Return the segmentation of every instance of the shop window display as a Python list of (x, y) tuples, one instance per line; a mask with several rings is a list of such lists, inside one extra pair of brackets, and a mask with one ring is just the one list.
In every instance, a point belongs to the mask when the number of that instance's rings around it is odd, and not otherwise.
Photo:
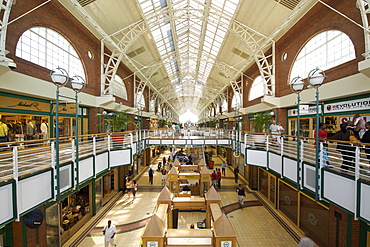
[(74, 194), (68, 197), (61, 201), (61, 208), (62, 206), (61, 215), (62, 226), (64, 231), (67, 231), (75, 226), (77, 223), (79, 221), (86, 215), (90, 212), (89, 203), (89, 186), (86, 186)]
[(5, 140), (9, 142), (18, 141), (41, 139), (48, 138), (48, 133), (49, 131), (48, 126), (48, 122), (49, 118), (45, 116), (20, 115), (19, 115), (2, 115), (1, 122), (7, 125), (7, 134)]

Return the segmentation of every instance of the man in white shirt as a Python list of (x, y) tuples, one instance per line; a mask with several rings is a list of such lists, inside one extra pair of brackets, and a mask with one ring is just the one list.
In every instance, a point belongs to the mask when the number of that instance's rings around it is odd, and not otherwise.
[(279, 133), (279, 127), (276, 122), (277, 121), (273, 120), (272, 123), (269, 128), (270, 129), (270, 133), (275, 135), (272, 135), (272, 136), (275, 140), (276, 138), (276, 144), (279, 145), (280, 143), (280, 135), (278, 135)]
[(108, 225), (104, 227), (103, 232), (103, 233), (105, 236), (104, 240), (105, 246), (106, 247), (110, 246), (109, 245), (109, 243), (113, 246), (117, 246), (114, 240), (114, 237), (116, 233), (116, 226), (111, 224), (111, 220), (108, 220)]

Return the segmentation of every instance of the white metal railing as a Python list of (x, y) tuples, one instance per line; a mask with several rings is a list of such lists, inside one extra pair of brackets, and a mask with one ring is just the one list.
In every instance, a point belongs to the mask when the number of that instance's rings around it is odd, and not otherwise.
[[(132, 147), (133, 143), (138, 141), (140, 136), (146, 139), (158, 138), (163, 139), (188, 139), (192, 138), (203, 139), (230, 139), (236, 142), (244, 143), (247, 148), (256, 148), (274, 152), (295, 159), (297, 158), (297, 141), (295, 136), (279, 135), (273, 135), (265, 133), (254, 133), (241, 131), (205, 128), (198, 129), (185, 129), (177, 132), (169, 129), (143, 130), (130, 132), (88, 135), (80, 136), (78, 142), (78, 159), (101, 152), (118, 148), (127, 148)], [(35, 172), (51, 168), (55, 165), (55, 139), (53, 139), (3, 143), (0, 144), (0, 182), (6, 181), (18, 177), (22, 177)], [(360, 178), (366, 179), (370, 179), (370, 170), (369, 159), (364, 152), (366, 148), (370, 149), (370, 146), (366, 144), (355, 145), (348, 142), (342, 142), (334, 141), (320, 143), (319, 163), (321, 168), (331, 169)], [(74, 138), (60, 138), (59, 152), (60, 154), (60, 164), (73, 161), (76, 157), (75, 152), (75, 142)], [(314, 164), (316, 163), (314, 138), (301, 137), (300, 161)], [(340, 149), (341, 145), (347, 148), (346, 150)], [(235, 147), (241, 147), (237, 143)]]

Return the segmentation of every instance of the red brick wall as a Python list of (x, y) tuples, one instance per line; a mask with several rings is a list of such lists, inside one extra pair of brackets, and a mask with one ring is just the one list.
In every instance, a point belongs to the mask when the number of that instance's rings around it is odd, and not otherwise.
[[(345, 211), (339, 208), (334, 205), (330, 204), (329, 209), (330, 213), (329, 214), (329, 246), (335, 246), (336, 240), (336, 230), (337, 232), (336, 224), (337, 218), (335, 217), (335, 213), (339, 213), (342, 217), (339, 223), (339, 241), (337, 246), (347, 246), (347, 236), (351, 230), (351, 246), (355, 247), (360, 245), (360, 220), (354, 220), (353, 216), (352, 216)], [(352, 229), (348, 229), (348, 222), (350, 220), (352, 225)]]
[(14, 247), (23, 247), (22, 230), (22, 224), (23, 224), (20, 220), (20, 222), (13, 221), (12, 224), (13, 233), (12, 231), (13, 241), (13, 243)]
[[(46, 225), (46, 221), (45, 217), (42, 223), (38, 228), (37, 230), (26, 227), (25, 228), (27, 239), (23, 240), (22, 228), (23, 224), (22, 217), (20, 222), (13, 221), (12, 223), (13, 233), (13, 246), (16, 247), (23, 247), (23, 241), (27, 242), (27, 247), (36, 247), (36, 243), (37, 235), (36, 235), (38, 232), (38, 236), (39, 246), (42, 247), (46, 247), (47, 245)], [(44, 212), (44, 218), (45, 216), (45, 210), (44, 206), (40, 206), (38, 209)]]
[[(276, 97), (284, 96), (292, 93), (289, 83), (290, 72), (295, 59), (305, 44), (313, 37), (320, 32), (333, 29), (341, 31), (348, 35), (352, 41), (355, 47), (356, 57), (355, 59), (346, 63), (324, 71), (328, 77), (323, 83), (329, 83), (332, 81), (358, 73), (358, 62), (365, 59), (361, 54), (364, 52), (364, 37), (363, 30), (342, 16), (320, 3), (318, 3), (299, 21), (281, 38), (276, 43), (276, 61), (275, 91)], [(257, 65), (254, 64), (243, 73), (249, 77), (244, 77), (243, 92), (243, 106), (246, 107), (261, 103), (260, 97), (249, 102), (249, 92), (254, 79), (260, 75)], [(359, 9), (355, 7), (354, 1), (324, 1), (339, 11), (358, 23), (362, 23)], [(285, 129), (285, 117), (280, 118), (282, 115), (279, 109), (279, 117), (278, 121), (282, 123)], [(281, 59), (284, 53), (288, 54), (287, 60), (283, 61)], [(270, 54), (269, 50), (266, 54)]]
[[(348, 35), (352, 41), (355, 47), (356, 59), (330, 69), (325, 72), (328, 77), (323, 83), (329, 83), (334, 80), (352, 75), (358, 73), (357, 63), (364, 59), (361, 54), (364, 52), (364, 37), (363, 30), (342, 16), (318, 2), (303, 18), (284, 35), (281, 39), (276, 42), (276, 96), (280, 97), (292, 93), (289, 84), (289, 78), (292, 65), (296, 57), (305, 44), (313, 37), (320, 32), (333, 29), (341, 31)], [(330, 3), (328, 4), (358, 23), (362, 23), (359, 10), (355, 6), (355, 2), (351, 1), (325, 1)], [(283, 61), (280, 60), (284, 53), (288, 54), (287, 60)]]
[[(31, 76), (45, 80), (50, 81), (49, 75), (50, 71), (40, 66), (24, 60), (15, 56), (16, 45), (21, 35), (27, 30), (32, 27), (39, 26), (50, 28), (56, 31), (69, 41), (79, 55), (82, 63), (85, 69), (87, 85), (83, 92), (94, 95), (100, 95), (100, 41), (96, 38), (81, 24), (57, 1), (53, 1), (43, 6), (28, 14), (24, 17), (9, 25), (7, 36), (6, 48), (10, 52), (9, 56), (19, 65), (15, 71)], [(17, 1), (12, 8), (10, 19), (11, 20), (23, 14), (38, 5), (44, 2), (43, 0), (29, 0), (27, 1)], [(92, 52), (94, 56), (93, 60), (87, 57), (88, 51)]]

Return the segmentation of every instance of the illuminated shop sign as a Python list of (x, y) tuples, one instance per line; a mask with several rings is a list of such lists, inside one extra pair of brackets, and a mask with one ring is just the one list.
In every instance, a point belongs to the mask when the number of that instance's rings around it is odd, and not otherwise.
[(364, 99), (359, 99), (355, 100), (340, 102), (329, 104), (325, 104), (324, 107), (324, 113), (342, 112), (346, 111), (365, 110), (370, 110), (370, 98), (362, 98)]

